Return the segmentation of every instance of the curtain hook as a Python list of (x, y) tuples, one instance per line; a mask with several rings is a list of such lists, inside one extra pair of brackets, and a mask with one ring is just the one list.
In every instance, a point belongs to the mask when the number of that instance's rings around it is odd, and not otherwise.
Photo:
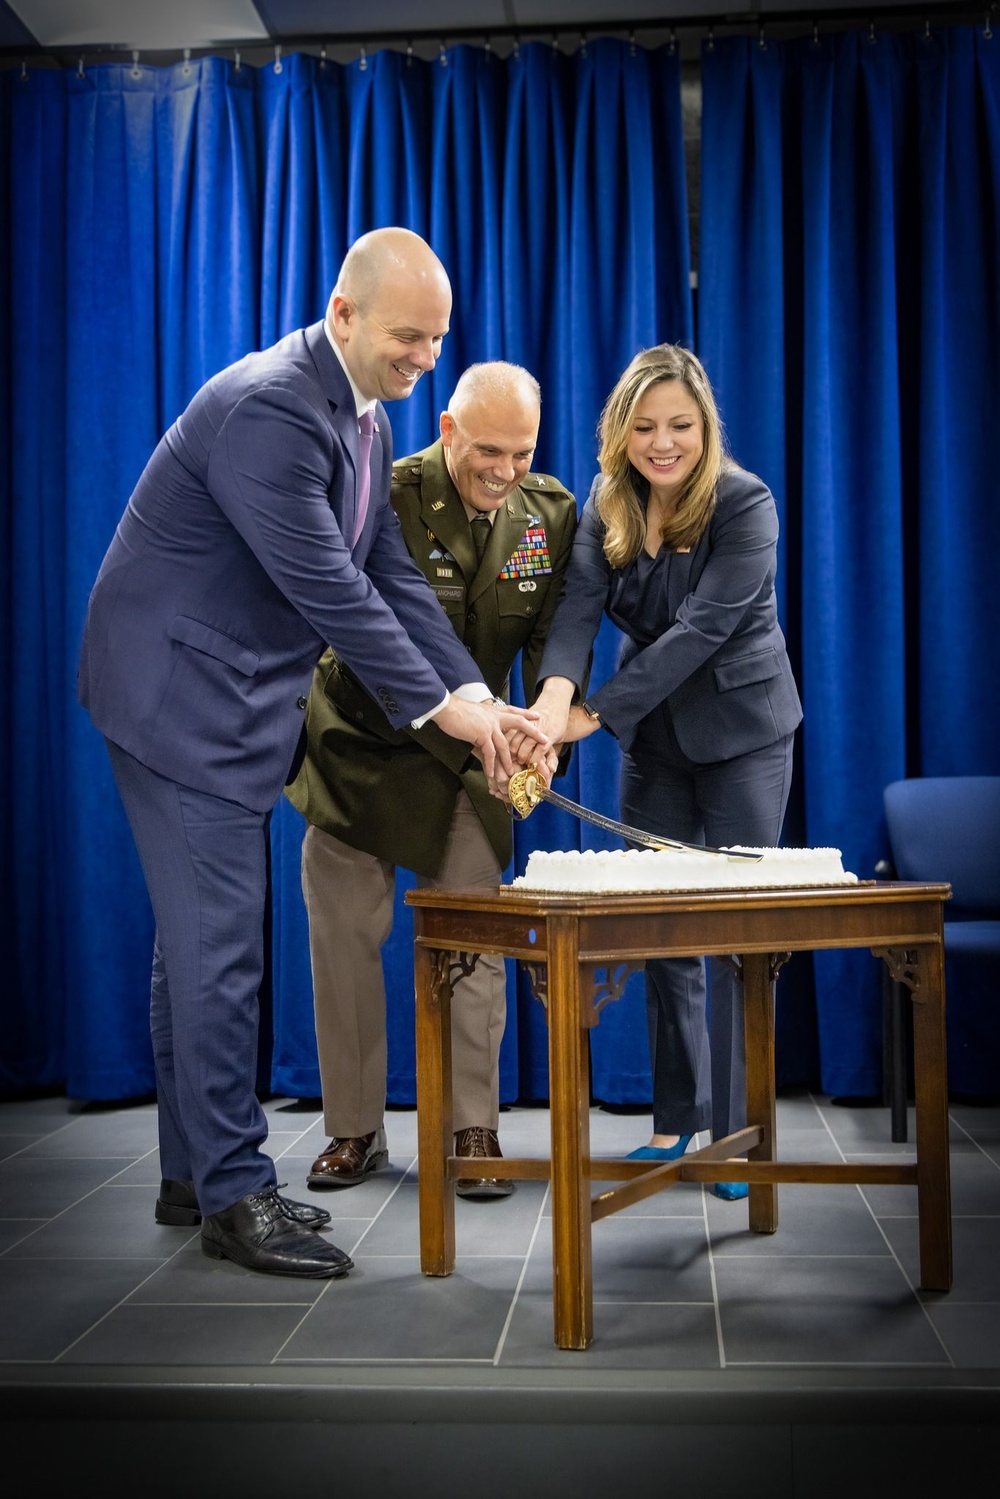
[(24, 83), (28, 81), (28, 75), (26, 67), (26, 63), (24, 59), (22, 59), (20, 77), (20, 82)]
[(580, 34), (581, 42), (581, 56), (586, 59), (587, 56), (587, 33), (582, 30)]
[(812, 45), (815, 47), (819, 46), (820, 42), (818, 24), (814, 20), (813, 28)]
[(327, 48), (325, 44), (322, 44), (320, 51), (320, 60), (319, 65), (321, 69), (325, 69), (327, 61)]
[(763, 25), (761, 25), (759, 31), (758, 46), (761, 51), (767, 50), (767, 43), (765, 35), (765, 29)]
[(877, 41), (875, 25), (874, 20), (871, 20), (869, 28), (869, 42), (871, 45), (875, 45)]
[(924, 41), (928, 43), (931, 39), (930, 20), (928, 16), (925, 20), (925, 26)]
[(77, 79), (83, 79), (85, 75), (84, 64), (84, 57), (80, 56), (78, 60)]
[(238, 72), (241, 70), (241, 54), (238, 49), (234, 49), (235, 71)]
[(490, 35), (486, 34), (484, 41), (484, 49), (486, 54), (490, 55), (492, 51)]
[(708, 26), (707, 45), (707, 50), (710, 52), (714, 51), (714, 26)]
[(276, 75), (283, 73), (283, 65), (281, 61), (282, 47), (279, 43), (274, 46), (274, 62), (273, 69)]
[(516, 33), (513, 40), (512, 57), (516, 60), (520, 60), (520, 38)]
[(439, 44), (439, 63), (441, 67), (447, 67), (448, 63), (445, 41), (443, 39)]
[(993, 34), (990, 24), (990, 17), (988, 13), (985, 17), (985, 23), (982, 35), (985, 40), (992, 40)]
[[(142, 74), (139, 66), (140, 54), (140, 50), (132, 50), (132, 56), (133, 66), (129, 73), (132, 78), (139, 78)], [(184, 54), (187, 56), (190, 54)]]
[[(190, 62), (191, 52), (191, 48), (186, 48), (184, 51), (184, 65), (182, 71), (184, 77), (189, 76), (192, 70)], [(138, 54), (133, 54), (137, 59)]]
[(406, 53), (406, 63), (407, 67), (412, 67), (413, 53), (413, 44), (411, 39), (407, 44)]
[(669, 55), (672, 56), (676, 54), (676, 32), (674, 28), (671, 28), (669, 32)]

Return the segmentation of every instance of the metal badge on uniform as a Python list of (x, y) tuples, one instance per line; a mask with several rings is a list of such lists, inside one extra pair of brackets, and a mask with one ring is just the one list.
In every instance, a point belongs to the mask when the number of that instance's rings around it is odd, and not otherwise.
[(527, 580), (519, 582), (518, 587), (519, 591), (526, 593), (536, 591), (537, 585), (534, 580)]
[(435, 570), (435, 576), (442, 578), (450, 578), (454, 576), (454, 570), (449, 567), (437, 567)]
[(434, 502), (431, 506), (432, 511), (437, 511), (443, 508), (445, 503), (442, 499), (438, 501)]
[(553, 573), (544, 525), (540, 524), (540, 517), (531, 517), (532, 523), (524, 534), (516, 550), (499, 575), (501, 580), (515, 580)]

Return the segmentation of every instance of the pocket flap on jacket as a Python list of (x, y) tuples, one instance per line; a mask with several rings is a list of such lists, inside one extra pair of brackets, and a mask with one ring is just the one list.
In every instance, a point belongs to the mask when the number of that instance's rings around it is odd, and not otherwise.
[(716, 666), (714, 673), (717, 689), (723, 691), (767, 680), (779, 674), (780, 668), (777, 653), (771, 647), (765, 650), (729, 660)]
[(219, 631), (201, 622), (186, 616), (176, 616), (168, 630), (169, 637), (200, 651), (232, 667), (244, 675), (252, 676), (257, 672), (260, 654)]

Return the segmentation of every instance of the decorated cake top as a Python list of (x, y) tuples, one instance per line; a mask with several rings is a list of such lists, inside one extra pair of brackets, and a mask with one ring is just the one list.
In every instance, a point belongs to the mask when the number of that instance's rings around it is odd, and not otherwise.
[(714, 853), (667, 849), (531, 852), (525, 872), (513, 880), (513, 888), (597, 893), (702, 889), (726, 889), (846, 885), (857, 884), (857, 876), (844, 870), (841, 851), (833, 848), (751, 848), (733, 845), (736, 855), (754, 854), (757, 858), (725, 857), (725, 851)]

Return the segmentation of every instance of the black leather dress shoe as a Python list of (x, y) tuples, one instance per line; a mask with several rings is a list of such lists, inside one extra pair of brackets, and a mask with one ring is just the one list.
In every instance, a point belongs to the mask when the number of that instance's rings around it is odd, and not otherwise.
[(346, 1275), (354, 1266), (348, 1255), (327, 1240), (312, 1233), (289, 1217), (275, 1186), (256, 1194), (250, 1194), (222, 1212), (204, 1216), (201, 1230), (201, 1248), (207, 1256), (217, 1259), (228, 1259), (250, 1270), (305, 1278), (334, 1278)]
[[(203, 1221), (192, 1181), (161, 1179), (160, 1191), (155, 1210), (155, 1221), (161, 1225), (192, 1227), (197, 1226)], [(282, 1197), (280, 1199), (287, 1216), (301, 1227), (319, 1229), (331, 1222), (331, 1214), (325, 1210), (311, 1205), (298, 1203)]]

